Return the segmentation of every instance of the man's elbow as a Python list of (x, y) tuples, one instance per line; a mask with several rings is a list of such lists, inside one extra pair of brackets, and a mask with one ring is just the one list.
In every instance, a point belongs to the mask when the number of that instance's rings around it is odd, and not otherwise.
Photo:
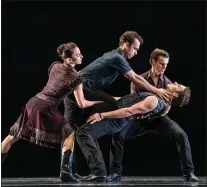
[(86, 108), (86, 103), (83, 101), (79, 101), (78, 103), (78, 107), (81, 108)]
[(81, 108), (85, 108), (85, 105), (82, 103), (77, 105), (79, 106), (77, 107)]
[(135, 83), (136, 77), (136, 73), (135, 72), (131, 70), (131, 71), (128, 72), (123, 75), (132, 82)]
[(129, 107), (130, 108), (126, 108), (126, 110), (127, 116), (131, 116), (135, 114), (136, 112), (137, 111), (133, 110), (133, 108)]

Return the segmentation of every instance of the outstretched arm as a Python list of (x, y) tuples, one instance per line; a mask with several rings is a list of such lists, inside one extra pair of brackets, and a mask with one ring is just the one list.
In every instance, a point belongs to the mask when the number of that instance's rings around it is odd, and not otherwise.
[(137, 114), (144, 114), (149, 112), (155, 109), (158, 103), (158, 99), (154, 96), (148, 96), (142, 101), (127, 108), (123, 108), (109, 112), (99, 113), (93, 114), (95, 115), (90, 116), (87, 122), (93, 123), (102, 119), (107, 118), (122, 118), (130, 116)]
[(167, 91), (163, 89), (159, 89), (153, 86), (149, 83), (141, 76), (137, 74), (132, 70), (128, 72), (123, 75), (130, 80), (130, 81), (134, 83), (137, 88), (142, 88), (142, 90), (146, 90), (146, 91), (154, 93), (156, 95), (157, 95), (162, 98), (167, 102), (169, 102), (170, 99), (168, 98), (172, 95), (171, 94), (167, 92)]
[(135, 93), (136, 89), (136, 88), (133, 82), (131, 82), (130, 87), (130, 92), (131, 94)]
[(123, 75), (130, 80), (130, 81), (134, 83), (136, 87), (141, 88), (146, 91), (151, 92), (157, 94), (158, 90), (157, 88), (153, 86), (149, 83), (141, 76), (137, 74), (132, 70), (128, 72)]

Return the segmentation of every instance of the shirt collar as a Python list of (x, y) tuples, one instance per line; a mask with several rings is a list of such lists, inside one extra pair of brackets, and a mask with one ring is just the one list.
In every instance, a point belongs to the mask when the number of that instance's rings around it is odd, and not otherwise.
[(117, 49), (116, 49), (119, 54), (125, 58), (119, 46)]
[[(151, 69), (147, 72), (146, 77), (148, 80), (151, 76), (152, 79), (152, 69)], [(164, 81), (164, 74), (161, 74), (160, 77), (161, 81)]]

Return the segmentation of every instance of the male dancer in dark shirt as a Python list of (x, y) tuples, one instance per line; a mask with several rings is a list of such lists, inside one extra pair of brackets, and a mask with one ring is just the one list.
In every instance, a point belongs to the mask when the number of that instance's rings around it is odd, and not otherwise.
[[(114, 134), (121, 131), (124, 127), (128, 125), (127, 121), (128, 122), (136, 120), (136, 115), (148, 114), (149, 116), (153, 116), (158, 114), (165, 115), (169, 110), (163, 100), (159, 97), (151, 93), (147, 92), (140, 92), (132, 94), (123, 97), (117, 100), (118, 106), (119, 109), (113, 111), (107, 112), (97, 113), (89, 117), (88, 122), (91, 123), (86, 123), (75, 132), (77, 141), (85, 157), (87, 162), (90, 169), (91, 174), (87, 177), (79, 180), (84, 181), (105, 181), (106, 169), (103, 157), (97, 141), (101, 137), (108, 134)], [(172, 93), (171, 100), (171, 104), (179, 106), (184, 105), (188, 103), (190, 99), (190, 89), (182, 85), (175, 83), (177, 84), (168, 84), (166, 88), (168, 92)]]
[[(165, 90), (156, 88), (150, 84), (143, 78), (139, 75), (134, 72), (131, 67), (127, 61), (136, 55), (139, 49), (141, 44), (143, 43), (143, 39), (134, 31), (127, 31), (122, 34), (119, 40), (119, 47), (116, 49), (106, 53), (102, 56), (98, 58), (79, 72), (79, 73), (84, 79), (84, 86), (85, 90), (89, 89), (91, 90), (97, 91), (97, 96), (84, 93), (86, 99), (98, 100), (103, 101), (111, 101), (107, 104), (106, 102), (93, 106), (90, 111), (88, 108), (87, 111), (89, 114), (95, 111), (100, 111), (98, 112), (115, 110), (117, 108), (116, 101), (113, 97), (105, 93), (106, 94), (101, 93), (102, 98), (99, 98), (99, 92), (110, 86), (115, 80), (119, 74), (123, 75), (137, 86), (145, 91), (151, 92), (167, 101), (169, 101), (170, 94)], [(67, 121), (74, 121), (75, 125), (79, 127), (83, 124), (84, 116), (80, 117), (80, 109), (74, 100), (70, 95), (64, 99), (64, 109), (65, 107), (64, 116)], [(72, 160), (70, 158), (70, 163)]]
[[(191, 182), (195, 182), (199, 180), (194, 174), (194, 168), (192, 159), (190, 143), (189, 142), (188, 137), (181, 127), (174, 121), (170, 119), (167, 115), (163, 116), (158, 116), (143, 120), (143, 124), (144, 129), (140, 129), (139, 120), (136, 120), (136, 122), (131, 122), (120, 132), (112, 136), (112, 140), (110, 152), (110, 174), (105, 181), (112, 182), (118, 182), (121, 180), (122, 164), (124, 141), (125, 140), (136, 136), (141, 135), (148, 133), (155, 133), (165, 135), (169, 135), (173, 136), (176, 142), (178, 151), (180, 155), (181, 169), (183, 176), (184, 181)], [(167, 85), (171, 83), (171, 82), (164, 74), (168, 64), (169, 60), (169, 55), (165, 50), (155, 49), (151, 54), (150, 59), (150, 63), (152, 67), (150, 70), (140, 75), (147, 80), (151, 84), (158, 88), (166, 88)], [(132, 82), (131, 87), (131, 93), (138, 92), (140, 91), (135, 88), (135, 86)]]

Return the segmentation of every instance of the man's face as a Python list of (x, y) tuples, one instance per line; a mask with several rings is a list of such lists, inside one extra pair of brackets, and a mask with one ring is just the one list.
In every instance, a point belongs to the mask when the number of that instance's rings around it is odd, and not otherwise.
[(173, 82), (175, 83), (169, 84), (167, 86), (167, 90), (171, 92), (172, 93), (180, 93), (185, 92), (183, 91), (187, 88), (183, 85), (176, 83), (178, 82)]
[(135, 39), (133, 44), (129, 45), (128, 41), (125, 45), (125, 50), (123, 51), (124, 53), (124, 55), (126, 59), (130, 59), (136, 55), (137, 55), (137, 51), (138, 51), (140, 47), (140, 43), (138, 39)]
[(82, 62), (83, 57), (79, 48), (77, 47), (75, 47), (71, 58), (67, 58), (66, 60), (70, 63), (77, 65), (77, 64), (81, 64)]
[(164, 56), (159, 56), (157, 60), (152, 59), (151, 66), (152, 64), (153, 70), (155, 70), (157, 73), (162, 74), (165, 72), (165, 71), (169, 62), (169, 58), (163, 57)]

